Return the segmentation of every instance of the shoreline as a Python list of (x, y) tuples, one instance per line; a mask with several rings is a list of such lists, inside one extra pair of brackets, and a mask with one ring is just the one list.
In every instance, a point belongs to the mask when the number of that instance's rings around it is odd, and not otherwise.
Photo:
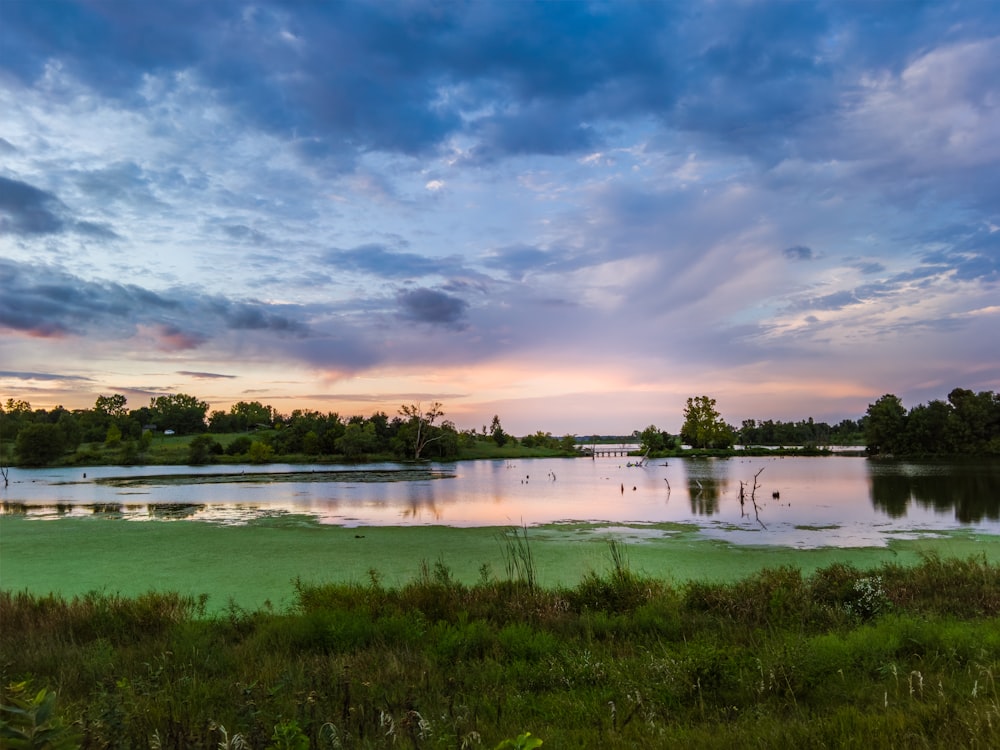
[[(0, 517), (0, 589), (58, 595), (68, 599), (94, 591), (131, 597), (151, 591), (171, 591), (196, 597), (207, 593), (206, 613), (214, 614), (233, 606), (249, 611), (270, 607), (282, 612), (292, 604), (296, 578), (309, 583), (367, 583), (373, 575), (386, 587), (400, 587), (420, 577), (421, 569), (444, 565), (456, 580), (472, 585), (486, 576), (506, 579), (511, 527), (385, 526), (339, 526), (322, 524), (307, 516), (289, 515), (261, 518), (245, 525), (224, 525), (202, 521), (167, 521), (123, 522), (117, 519), (85, 518), (35, 520), (9, 516)], [(914, 539), (889, 538), (884, 547), (810, 548), (741, 545), (701, 536), (696, 528), (677, 524), (645, 525), (576, 523), (527, 527), (527, 537), (539, 584), (545, 588), (574, 587), (586, 573), (610, 570), (609, 539), (622, 543), (628, 565), (635, 573), (679, 585), (691, 580), (736, 581), (764, 568), (792, 566), (806, 574), (835, 563), (850, 564), (862, 571), (887, 563), (912, 565), (930, 553), (946, 558), (978, 556), (1000, 564), (1000, 537), (971, 531), (917, 532)]]

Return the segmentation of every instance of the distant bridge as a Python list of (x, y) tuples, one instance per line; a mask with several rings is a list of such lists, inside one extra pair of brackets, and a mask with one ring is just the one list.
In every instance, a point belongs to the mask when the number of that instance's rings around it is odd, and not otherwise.
[(595, 446), (582, 449), (592, 453), (593, 457), (607, 457), (628, 456), (629, 454), (634, 448), (623, 447)]
[(590, 455), (594, 458), (599, 457), (626, 457), (633, 453), (637, 453), (641, 447), (637, 444), (620, 444), (616, 445), (608, 444), (591, 443), (587, 444), (578, 445), (578, 449), (582, 452)]

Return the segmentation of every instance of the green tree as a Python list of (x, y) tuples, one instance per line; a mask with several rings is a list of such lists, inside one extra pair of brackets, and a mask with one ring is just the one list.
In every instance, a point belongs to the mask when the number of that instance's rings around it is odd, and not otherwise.
[(498, 415), (494, 415), (491, 423), (490, 432), (492, 438), (498, 447), (502, 447), (507, 443), (509, 436), (504, 431), (501, 425), (500, 420)]
[(152, 398), (150, 407), (156, 422), (160, 430), (173, 430), (179, 434), (197, 434), (205, 431), (205, 421), (209, 406), (206, 402), (198, 400), (196, 397), (181, 393), (167, 396), (160, 396)]
[(52, 462), (62, 454), (64, 450), (63, 435), (56, 425), (45, 423), (34, 423), (24, 427), (19, 431), (16, 442), (16, 451), (22, 463), (29, 466), (42, 466)]
[(906, 423), (906, 412), (901, 401), (896, 395), (886, 394), (881, 397), (873, 404), (869, 405), (866, 413), (865, 436), (866, 451), (873, 455), (881, 455), (897, 453), (904, 447), (903, 440)]
[(119, 427), (115, 424), (111, 424), (108, 428), (105, 439), (105, 443), (106, 447), (111, 448), (117, 447), (121, 443), (122, 437), (122, 433)]
[(559, 440), (559, 448), (563, 451), (569, 454), (574, 454), (578, 453), (576, 436), (571, 434), (566, 434)]
[(228, 444), (225, 450), (226, 455), (235, 456), (241, 455), (248, 452), (253, 443), (252, 439), (245, 435), (241, 435)]
[(664, 434), (659, 428), (654, 425), (650, 425), (639, 434), (640, 450), (653, 453), (664, 450), (665, 446), (665, 441)]
[(249, 460), (255, 464), (261, 464), (269, 462), (274, 457), (274, 449), (269, 445), (261, 441), (254, 441), (247, 452)]
[(906, 419), (905, 452), (921, 454), (953, 453), (950, 431), (952, 412), (950, 405), (940, 400), (933, 400), (925, 405), (921, 404), (910, 410)]
[(74, 415), (67, 412), (63, 412), (56, 423), (62, 435), (65, 450), (75, 450), (80, 445), (82, 438), (82, 429)]
[(188, 457), (188, 464), (193, 465), (201, 465), (209, 463), (214, 456), (221, 454), (223, 450), (221, 446), (214, 438), (207, 434), (203, 434), (193, 438), (189, 444)]
[(950, 420), (948, 433), (952, 444), (952, 449), (958, 452), (972, 454), (984, 452), (992, 439), (1000, 434), (1000, 401), (990, 390), (977, 393), (967, 389), (955, 388), (948, 394), (948, 401), (952, 407), (952, 416)]
[(272, 406), (262, 404), (258, 401), (246, 402), (240, 401), (230, 406), (230, 414), (233, 419), (232, 428), (238, 431), (245, 431), (260, 426), (271, 427), (275, 419), (275, 411)]
[(95, 411), (104, 416), (117, 421), (123, 420), (128, 415), (127, 400), (125, 396), (120, 394), (114, 394), (110, 396), (98, 396), (95, 405)]
[(336, 449), (345, 456), (352, 459), (356, 459), (375, 451), (378, 444), (375, 424), (369, 422), (362, 424), (352, 422), (346, 425), (344, 433), (336, 440)]
[(735, 437), (733, 432), (721, 417), (720, 413), (716, 409), (716, 400), (705, 395), (693, 398), (688, 398), (686, 407), (683, 413), (685, 420), (681, 430), (681, 437), (683, 441), (695, 448), (730, 448), (734, 443)]

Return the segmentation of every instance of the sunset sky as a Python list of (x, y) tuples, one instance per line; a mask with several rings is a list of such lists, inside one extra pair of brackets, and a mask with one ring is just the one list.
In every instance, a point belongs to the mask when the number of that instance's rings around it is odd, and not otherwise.
[(1000, 2), (424, 2), (332, 3), (177, 0), (0, 0), (0, 400), (20, 397), (36, 408), (90, 408), (98, 395), (125, 394), (134, 409), (160, 394), (188, 393), (221, 410), (240, 400), (353, 415), (439, 401), (458, 428), (479, 428), (497, 414), (508, 432), (628, 433), (652, 423), (676, 433), (687, 396), (712, 395), (725, 419), (857, 419), (880, 394), (896, 393), (907, 407), (945, 396), (953, 387), (1000, 391)]

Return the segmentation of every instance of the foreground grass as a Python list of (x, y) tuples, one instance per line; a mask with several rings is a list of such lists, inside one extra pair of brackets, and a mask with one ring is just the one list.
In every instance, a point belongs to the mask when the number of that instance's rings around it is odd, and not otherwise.
[(26, 706), (22, 713), (4, 711), (7, 732), (24, 727), (45, 701), (53, 709), (43, 728), (72, 747), (423, 747), (488, 748), (528, 731), (552, 747), (1000, 747), (1000, 569), (983, 558), (950, 559), (928, 556), (915, 566), (883, 565), (865, 571), (837, 563), (805, 576), (795, 567), (769, 568), (732, 583), (691, 582), (675, 585), (632, 572), (622, 546), (611, 541), (606, 573), (587, 573), (575, 587), (541, 588), (535, 582), (531, 549), (517, 538), (507, 546), (507, 576), (501, 581), (485, 568), (478, 583), (460, 583), (445, 564), (424, 565), (414, 581), (386, 587), (374, 571), (364, 583), (294, 584), (294, 605), (285, 611), (239, 609), (206, 616), (203, 600), (157, 592), (130, 598), (95, 593), (74, 598), (7, 592), (0, 595), (0, 704)]

